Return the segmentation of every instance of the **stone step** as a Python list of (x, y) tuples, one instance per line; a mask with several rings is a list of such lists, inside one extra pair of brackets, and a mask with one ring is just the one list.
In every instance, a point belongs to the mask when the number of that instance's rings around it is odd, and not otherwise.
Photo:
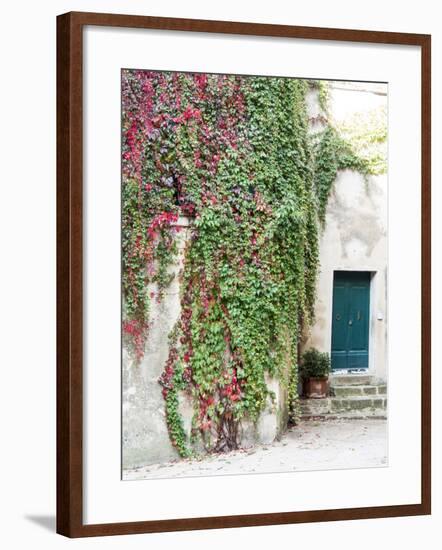
[(304, 421), (315, 420), (321, 421), (334, 420), (362, 420), (366, 419), (385, 420), (387, 419), (387, 415), (385, 410), (368, 410), (364, 411), (343, 412), (335, 413), (330, 413), (314, 415), (312, 414), (301, 414), (300, 420)]
[(387, 405), (387, 400), (386, 396), (352, 396), (348, 397), (334, 397), (330, 398), (331, 404), (331, 410), (338, 412), (351, 410), (374, 409), (386, 409)]
[(347, 386), (352, 385), (350, 386), (361, 385), (371, 385), (373, 377), (369, 375), (363, 374), (359, 374), (337, 375), (331, 374), (329, 379), (331, 386)]
[(301, 416), (305, 415), (316, 416), (325, 414), (329, 414), (331, 411), (331, 398), (326, 398), (322, 399), (301, 399), (300, 402)]
[(331, 395), (337, 397), (364, 396), (373, 396), (377, 395), (381, 396), (386, 396), (387, 391), (387, 387), (385, 384), (381, 384), (377, 385), (372, 384), (370, 385), (330, 385), (330, 391)]
[(323, 399), (300, 399), (301, 418), (365, 418), (369, 417), (386, 418), (387, 402), (386, 396), (365, 396), (340, 397), (331, 397)]

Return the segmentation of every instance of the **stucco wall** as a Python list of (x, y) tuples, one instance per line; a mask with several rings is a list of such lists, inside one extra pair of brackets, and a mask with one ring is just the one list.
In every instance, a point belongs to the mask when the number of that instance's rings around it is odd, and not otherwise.
[[(358, 173), (350, 170), (340, 171), (331, 192), (326, 213), (326, 222), (320, 241), (320, 272), (317, 285), (316, 322), (302, 344), (303, 349), (315, 347), (322, 351), (331, 352), (333, 278), (334, 270), (371, 271), (369, 347), (369, 373), (386, 382), (387, 374), (387, 203), (387, 175), (370, 176), (367, 181)], [(387, 96), (380, 85), (361, 84), (347, 89), (342, 83), (331, 87), (331, 114), (339, 122), (355, 112), (362, 112), (381, 105), (386, 105)], [(320, 111), (316, 93), (311, 93), (309, 99), (309, 115), (315, 118)], [(312, 125), (312, 131), (316, 131), (320, 122)]]

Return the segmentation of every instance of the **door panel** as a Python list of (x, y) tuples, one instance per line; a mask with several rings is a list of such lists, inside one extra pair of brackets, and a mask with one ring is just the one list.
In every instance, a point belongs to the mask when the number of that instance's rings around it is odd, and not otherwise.
[(368, 369), (368, 345), (369, 323), (370, 272), (351, 272), (337, 271), (334, 275), (332, 322), (332, 349), (331, 357), (333, 370), (350, 369)]

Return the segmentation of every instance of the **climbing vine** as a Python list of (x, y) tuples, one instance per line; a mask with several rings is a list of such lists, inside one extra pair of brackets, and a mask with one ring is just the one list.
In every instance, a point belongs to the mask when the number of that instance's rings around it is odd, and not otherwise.
[(324, 128), (312, 136), (312, 142), (314, 161), (314, 177), (316, 192), (318, 200), (318, 214), (321, 224), (324, 225), (328, 199), (339, 170), (350, 169), (357, 171), (367, 180), (369, 176), (385, 173), (386, 169), (386, 143), (387, 133), (386, 120), (387, 120), (385, 107), (373, 109), (367, 113), (357, 113), (344, 123), (335, 124), (330, 119), (330, 84), (326, 81), (309, 81), (310, 88), (316, 89), (318, 93), (318, 102), (321, 109), (320, 117), (324, 124)]
[(344, 140), (335, 128), (331, 125), (327, 125), (324, 130), (315, 137), (314, 144), (314, 156), (315, 160), (314, 167), (314, 177), (316, 192), (318, 200), (318, 215), (321, 222), (324, 226), (326, 213), (326, 209), (330, 192), (338, 174), (338, 170), (351, 169), (359, 172), (366, 178), (372, 173), (369, 162), (365, 159), (358, 155), (348, 141)]
[[(169, 356), (160, 379), (171, 441), (182, 456), (190, 456), (197, 441), (208, 451), (235, 449), (239, 443), (242, 420), (256, 421), (268, 402), (275, 398), (266, 386), (266, 375), (276, 376), (287, 386), (292, 420), (297, 415), (297, 348), (301, 329), (313, 320), (318, 259), (318, 220), (324, 220), (327, 198), (338, 169), (349, 165), (364, 171), (364, 167), (331, 127), (314, 140), (310, 137), (306, 101), (309, 83), (294, 79), (124, 70), (122, 74), (123, 184), (122, 224), (124, 316), (123, 333), (137, 361), (141, 360), (149, 330), (149, 309), (154, 300), (160, 302), (171, 280), (168, 269), (177, 254), (175, 234), (179, 215), (190, 218), (190, 236), (187, 240), (181, 284), (181, 315), (169, 338)], [(194, 404), (191, 436), (187, 436), (179, 410), (180, 394), (186, 392)]]
[(387, 110), (385, 105), (376, 107), (362, 113), (356, 113), (337, 126), (339, 133), (346, 142), (351, 144), (352, 151), (360, 160), (364, 167), (366, 173), (370, 175), (375, 175), (384, 174), (387, 169)]

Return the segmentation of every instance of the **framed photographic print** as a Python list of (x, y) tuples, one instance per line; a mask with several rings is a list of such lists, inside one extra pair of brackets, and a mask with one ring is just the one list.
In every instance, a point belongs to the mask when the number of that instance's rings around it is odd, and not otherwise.
[(57, 18), (57, 532), (74, 537), (430, 514), (430, 36), (426, 35), (72, 12)]

